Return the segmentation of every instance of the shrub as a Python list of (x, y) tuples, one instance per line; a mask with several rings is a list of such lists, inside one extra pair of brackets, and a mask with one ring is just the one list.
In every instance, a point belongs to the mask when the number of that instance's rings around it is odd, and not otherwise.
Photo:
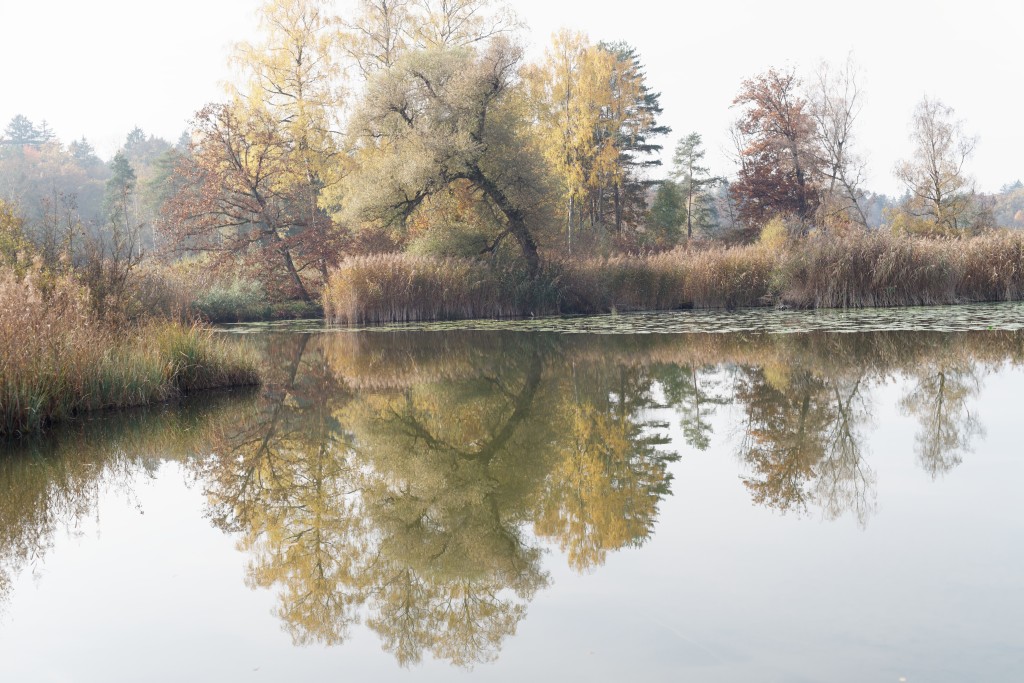
[(776, 216), (766, 223), (760, 233), (759, 240), (759, 244), (770, 250), (776, 251), (780, 251), (786, 246), (789, 239), (789, 229), (781, 216)]
[(269, 317), (269, 302), (260, 285), (254, 281), (238, 278), (229, 281), (211, 283), (207, 289), (197, 293), (192, 305), (195, 313), (212, 322), (238, 322)]

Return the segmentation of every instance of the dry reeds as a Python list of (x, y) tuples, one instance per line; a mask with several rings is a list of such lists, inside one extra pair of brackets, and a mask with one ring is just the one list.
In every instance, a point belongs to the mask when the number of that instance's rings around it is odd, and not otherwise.
[(966, 239), (941, 239), (901, 236), (876, 232), (857, 232), (842, 236), (817, 235), (774, 248), (768, 245), (684, 249), (648, 256), (627, 255), (548, 263), (536, 280), (510, 278), (509, 273), (495, 271), (482, 261), (395, 254), (348, 260), (332, 274), (324, 296), (327, 318), (341, 324), (396, 322), (422, 320), (511, 317), (549, 313), (589, 313), (690, 308), (740, 308), (783, 304), (803, 308), (890, 307), (1024, 299), (1024, 235), (1003, 231)]
[(887, 307), (1020, 300), (1024, 294), (1022, 250), (1024, 236), (1006, 230), (966, 239), (942, 239), (899, 236), (886, 233), (856, 233), (839, 238), (822, 236), (798, 242), (787, 250), (779, 276), (782, 300), (795, 306), (813, 308)]
[[(331, 274), (324, 292), (324, 311), (330, 320), (344, 324), (403, 322), (433, 320), (516, 317), (532, 313), (533, 288), (529, 283), (511, 273), (499, 273), (480, 261), (469, 259), (443, 258), (404, 254), (383, 254), (349, 259)], [(551, 313), (553, 309), (539, 312)]]
[(162, 401), (184, 393), (216, 387), (257, 383), (256, 363), (216, 340), (208, 329), (164, 321), (151, 321), (119, 329), (98, 319), (88, 302), (87, 294), (68, 276), (49, 280), (46, 297), (30, 276), (20, 280), (11, 273), (0, 272), (0, 438), (26, 434), (88, 410), (139, 405)]

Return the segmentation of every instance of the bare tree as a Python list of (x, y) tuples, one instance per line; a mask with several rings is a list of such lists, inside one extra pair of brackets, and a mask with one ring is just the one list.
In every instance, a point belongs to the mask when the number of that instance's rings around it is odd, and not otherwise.
[(826, 224), (838, 216), (853, 219), (866, 229), (868, 220), (860, 201), (861, 188), (865, 167), (864, 159), (853, 151), (854, 125), (863, 105), (863, 94), (859, 82), (860, 70), (850, 54), (844, 63), (838, 66), (822, 61), (811, 80), (808, 95), (810, 113), (815, 123), (819, 159), (818, 164), (825, 181), (823, 201), (819, 213), (824, 212)]
[(512, 10), (500, 0), (360, 0), (357, 12), (351, 21), (342, 21), (343, 36), (342, 43), (344, 52), (352, 59), (364, 79), (377, 71), (391, 68), (402, 54), (408, 50), (467, 46), (477, 44), (496, 36), (513, 32), (522, 25)]
[(973, 201), (974, 189), (973, 179), (964, 173), (964, 166), (976, 147), (978, 137), (965, 134), (962, 121), (954, 119), (954, 109), (940, 101), (926, 96), (917, 106), (912, 121), (911, 140), (914, 144), (914, 151), (911, 158), (900, 163), (895, 170), (895, 176), (905, 184), (911, 195), (908, 209), (912, 215), (932, 220), (939, 229), (956, 231), (966, 226)]
[(357, 12), (352, 20), (340, 22), (343, 30), (342, 49), (351, 58), (364, 79), (377, 71), (390, 68), (410, 45), (410, 31), (412, 0), (360, 0)]

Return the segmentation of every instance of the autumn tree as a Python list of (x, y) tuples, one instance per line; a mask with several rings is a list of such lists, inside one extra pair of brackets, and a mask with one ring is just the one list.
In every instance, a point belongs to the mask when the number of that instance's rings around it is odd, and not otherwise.
[(230, 105), (209, 105), (197, 114), (193, 124), (194, 147), (177, 171), (181, 189), (165, 205), (162, 226), (169, 250), (176, 253), (209, 255), (216, 267), (240, 263), (251, 269), (270, 289), (311, 301), (308, 271), (318, 272), (330, 256), (329, 227), (322, 219), (311, 225), (303, 196), (295, 192), (291, 148), (281, 136), (277, 123), (265, 110), (250, 110)]
[[(234, 89), (236, 96), (245, 101), (250, 109), (266, 109), (277, 122), (280, 136), (290, 150), (290, 170), (296, 195), (301, 195), (307, 214), (306, 225), (315, 226), (328, 222), (324, 211), (328, 204), (335, 208), (339, 198), (331, 193), (345, 171), (344, 157), (339, 148), (340, 113), (344, 103), (343, 69), (338, 53), (339, 38), (335, 25), (336, 19), (329, 14), (323, 0), (271, 0), (261, 10), (262, 41), (254, 44), (242, 43), (236, 47), (234, 62), (248, 77), (247, 87)], [(325, 260), (318, 266), (325, 275), (327, 264)]]
[(184, 159), (179, 176), (182, 188), (167, 205), (165, 227), (172, 250), (215, 253), (219, 263), (241, 262), (251, 268), (268, 287), (309, 301), (316, 284), (325, 279), (340, 250), (340, 237), (327, 211), (338, 198), (328, 199), (330, 189), (337, 184), (345, 167), (337, 145), (341, 69), (335, 56), (336, 31), (320, 0), (274, 0), (264, 5), (260, 12), (262, 41), (238, 45), (233, 61), (242, 71), (246, 80), (230, 88), (231, 102), (206, 106), (195, 118), (191, 155)]
[(815, 143), (816, 139), (815, 123), (807, 100), (800, 95), (801, 82), (793, 70), (782, 71), (772, 69), (744, 82), (732, 105), (741, 108), (742, 112), (736, 126), (740, 167), (737, 179), (730, 188), (738, 206), (739, 217), (749, 231), (757, 231), (773, 216), (787, 214), (795, 216), (806, 229), (813, 218), (818, 205), (818, 192)]
[(517, 72), (522, 50), (500, 36), (480, 51), (469, 48), (448, 48), (412, 52), (401, 58), (391, 70), (380, 72), (369, 84), (366, 95), (351, 121), (356, 168), (345, 187), (348, 199), (346, 215), (356, 222), (404, 232), (415, 213), (429, 198), (456, 184), (465, 183), (496, 217), (490, 251), (509, 236), (516, 242), (530, 272), (536, 273), (540, 260), (535, 233), (543, 202), (543, 164), (533, 150), (517, 99)]
[(411, 50), (466, 47), (477, 45), (497, 36), (512, 33), (520, 27), (520, 22), (505, 3), (492, 0), (359, 0), (356, 10), (350, 19), (341, 19), (342, 32), (341, 41), (342, 49), (352, 61), (363, 78), (367, 79), (378, 70), (391, 68), (402, 55)]
[(592, 47), (585, 35), (564, 30), (554, 35), (542, 64), (528, 68), (527, 74), (538, 132), (544, 155), (560, 184), (565, 208), (566, 249), (572, 253), (574, 227), (578, 232), (579, 216), (586, 199), (591, 178), (601, 159), (601, 152), (594, 137), (601, 106), (600, 90), (607, 82), (606, 69), (610, 62)]
[(571, 253), (574, 236), (589, 228), (593, 236), (608, 225), (618, 234), (625, 224), (638, 224), (646, 209), (648, 181), (643, 177), (643, 170), (661, 163), (654, 155), (662, 148), (654, 139), (669, 130), (656, 121), (660, 113), (659, 94), (650, 90), (639, 57), (634, 49), (622, 43), (592, 45), (585, 35), (563, 30), (555, 35), (543, 61), (527, 70), (533, 113), (537, 123), (539, 141), (546, 157), (561, 185), (565, 210), (566, 246)]
[(321, 187), (329, 182), (338, 152), (335, 137), (339, 128), (338, 116), (343, 103), (342, 70), (337, 53), (338, 38), (333, 17), (328, 14), (322, 0), (271, 0), (260, 10), (262, 40), (255, 43), (242, 43), (236, 46), (233, 62), (243, 73), (245, 80), (240, 87), (232, 87), (232, 94), (244, 100), (249, 107), (266, 109), (279, 122), (281, 135), (287, 139), (301, 165), (295, 171), (312, 185)]
[(409, 27), (413, 5), (412, 0), (359, 0), (351, 19), (340, 18), (342, 32), (340, 36), (341, 49), (355, 66), (364, 79), (368, 79), (379, 70), (391, 68), (409, 47)]
[(492, 0), (414, 0), (414, 4), (420, 11), (412, 29), (417, 47), (428, 48), (472, 46), (498, 36), (510, 34), (521, 26), (514, 12), (503, 2)]
[(957, 232), (968, 226), (974, 193), (973, 180), (964, 172), (964, 166), (973, 153), (978, 138), (966, 135), (962, 121), (956, 120), (953, 108), (936, 99), (925, 97), (917, 106), (913, 115), (910, 139), (914, 147), (911, 158), (899, 163), (895, 172), (897, 178), (903, 182), (911, 196), (905, 208), (911, 216), (926, 221), (942, 232)]

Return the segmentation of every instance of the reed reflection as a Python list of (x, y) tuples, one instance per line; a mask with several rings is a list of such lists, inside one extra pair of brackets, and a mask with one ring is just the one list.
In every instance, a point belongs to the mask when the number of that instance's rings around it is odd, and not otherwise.
[(102, 493), (113, 491), (129, 496), (138, 476), (153, 477), (162, 463), (169, 461), (186, 462), (207, 447), (209, 430), (220, 420), (231, 419), (251, 408), (256, 398), (255, 392), (247, 391), (216, 394), (178, 404), (138, 409), (104, 415), (55, 429), (35, 440), (18, 444), (0, 444), (0, 613), (16, 576), (26, 571), (42, 572), (57, 535), (76, 528), (81, 521), (95, 514)]

